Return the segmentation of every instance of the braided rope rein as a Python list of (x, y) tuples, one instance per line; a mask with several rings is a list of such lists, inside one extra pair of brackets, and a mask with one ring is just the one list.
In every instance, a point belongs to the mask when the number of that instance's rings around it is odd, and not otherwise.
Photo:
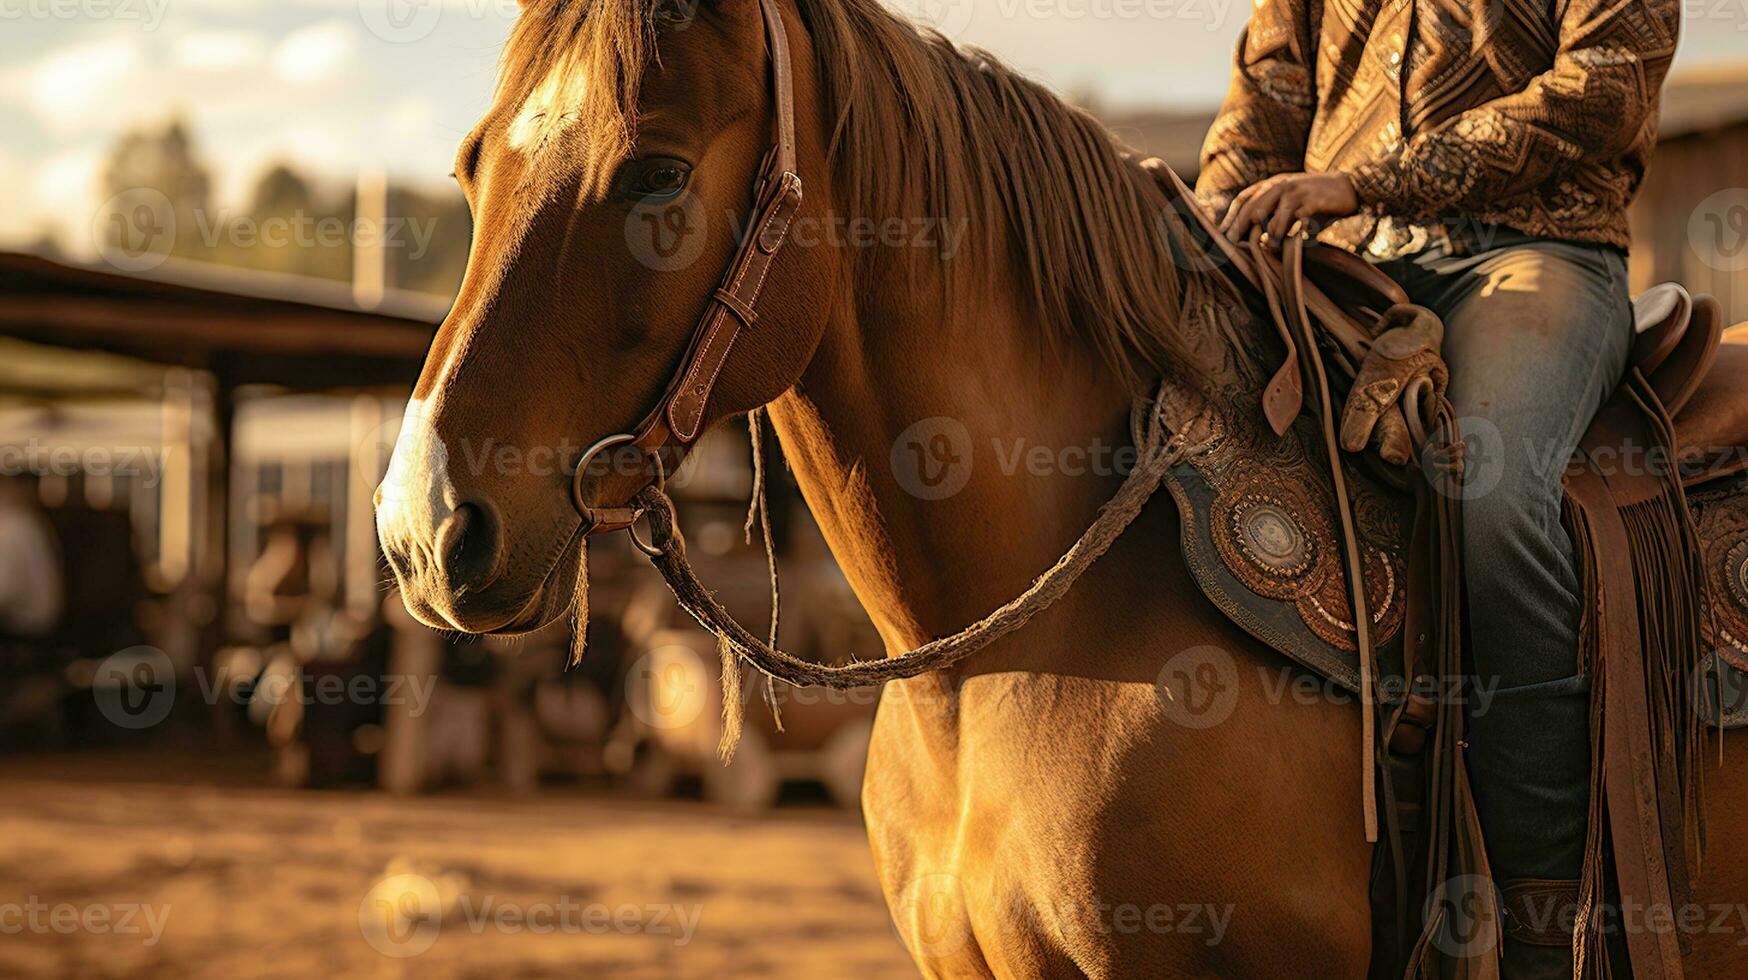
[(1059, 600), (1095, 560), (1104, 554), (1135, 518), (1161, 485), (1167, 472), (1191, 454), (1182, 439), (1168, 433), (1155, 408), (1157, 400), (1136, 402), (1133, 427), (1146, 433), (1137, 464), (1080, 538), (1022, 594), (962, 630), (892, 657), (833, 666), (800, 659), (755, 635), (735, 620), (698, 578), (685, 555), (684, 542), (676, 527), (674, 502), (658, 486), (645, 487), (636, 500), (649, 519), (651, 560), (683, 608), (723, 643), (726, 649), (769, 677), (799, 686), (845, 689), (872, 686), (952, 666), (1025, 625), (1030, 619)]

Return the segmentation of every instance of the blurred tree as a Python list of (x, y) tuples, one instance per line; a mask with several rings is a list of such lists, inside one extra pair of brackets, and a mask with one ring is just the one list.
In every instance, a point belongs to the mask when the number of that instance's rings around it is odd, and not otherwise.
[(24, 251), (52, 261), (65, 261), (66, 257), (59, 237), (55, 230), (45, 225), (32, 242), (24, 247)]
[(211, 177), (199, 162), (192, 134), (182, 120), (173, 120), (161, 129), (129, 132), (113, 148), (102, 175), (109, 204), (99, 219), (99, 244), (129, 259), (150, 255), (172, 255), (257, 270), (351, 281), (355, 246), (361, 234), (383, 235), (387, 286), (453, 297), (465, 270), (471, 237), (471, 219), (459, 191), (427, 192), (390, 183), (384, 229), (363, 229), (358, 226), (356, 187), (335, 193), (283, 162), (274, 164), (258, 179), (245, 210), (216, 209), (211, 202)]
[(313, 202), (313, 194), (306, 180), (287, 165), (282, 163), (273, 166), (262, 177), (255, 190), (251, 210), (253, 214), (287, 213), (300, 209), (310, 209)]
[(182, 119), (174, 118), (159, 130), (139, 130), (126, 133), (112, 150), (102, 175), (107, 207), (100, 216), (99, 244), (136, 253), (145, 251), (196, 258), (215, 244), (215, 220), (210, 208), (210, 179), (206, 168), (199, 162), (190, 132)]
[(283, 162), (270, 167), (257, 182), (247, 212), (232, 220), (225, 247), (214, 261), (268, 271), (340, 280), (350, 279), (353, 243), (349, 217), (321, 199), (312, 183)]

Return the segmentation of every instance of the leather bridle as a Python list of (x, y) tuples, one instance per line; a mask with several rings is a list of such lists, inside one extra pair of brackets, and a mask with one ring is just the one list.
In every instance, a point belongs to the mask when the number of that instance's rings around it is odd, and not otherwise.
[[(754, 213), (719, 285), (695, 327), (680, 367), (652, 411), (630, 432), (607, 436), (594, 443), (579, 460), (571, 479), (571, 500), (582, 518), (584, 536), (631, 528), (641, 514), (631, 502), (644, 487), (665, 483), (664, 450), (678, 456), (701, 434), (712, 389), (740, 332), (757, 325), (757, 302), (771, 267), (782, 248), (802, 200), (802, 181), (797, 173), (792, 74), (787, 36), (776, 0), (759, 0), (769, 49), (774, 103), (774, 141), (762, 162), (753, 184)], [(625, 503), (603, 507), (584, 500), (585, 479), (596, 457), (634, 454), (636, 466), (645, 467), (649, 478), (625, 497)]]

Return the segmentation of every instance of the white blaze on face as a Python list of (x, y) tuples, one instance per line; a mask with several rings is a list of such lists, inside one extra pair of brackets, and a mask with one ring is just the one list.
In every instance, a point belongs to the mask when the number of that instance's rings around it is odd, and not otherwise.
[(587, 88), (586, 78), (581, 71), (561, 65), (553, 68), (546, 77), (529, 95), (508, 129), (507, 144), (511, 149), (530, 150), (561, 130), (565, 122), (580, 106)]
[(378, 533), (404, 540), (434, 541), (437, 526), (449, 515), (455, 502), (448, 499), (450, 489), (448, 448), (432, 428), (430, 407), (424, 400), (415, 398), (408, 403), (386, 474), (381, 485), (381, 501), (377, 509)]

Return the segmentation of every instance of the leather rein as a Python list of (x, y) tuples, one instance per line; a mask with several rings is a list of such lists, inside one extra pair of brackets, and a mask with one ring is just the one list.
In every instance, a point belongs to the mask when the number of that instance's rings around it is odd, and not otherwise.
[(754, 211), (736, 251), (695, 328), (679, 368), (654, 408), (632, 431), (607, 436), (594, 443), (579, 460), (571, 480), (571, 501), (581, 516), (584, 537), (632, 528), (643, 512), (633, 491), (624, 503), (606, 507), (586, 500), (585, 483), (593, 463), (604, 454), (633, 454), (637, 465), (648, 465), (653, 474), (644, 487), (663, 488), (666, 475), (663, 452), (670, 452), (677, 458), (702, 432), (710, 395), (740, 331), (756, 327), (759, 295), (802, 201), (802, 181), (797, 173), (792, 72), (787, 34), (775, 0), (759, 0), (769, 50), (774, 102), (774, 141), (764, 158), (753, 184)]

